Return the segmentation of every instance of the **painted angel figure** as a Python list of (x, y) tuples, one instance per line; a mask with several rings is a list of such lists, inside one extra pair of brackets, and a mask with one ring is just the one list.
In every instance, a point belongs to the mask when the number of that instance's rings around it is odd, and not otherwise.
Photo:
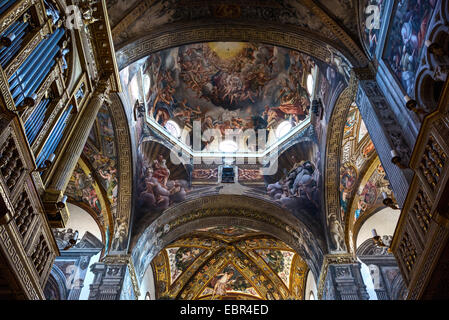
[(234, 274), (233, 271), (231, 271), (223, 273), (216, 275), (220, 277), (215, 284), (212, 296), (212, 299), (214, 299), (216, 295), (220, 296), (224, 296), (226, 294), (227, 290), (227, 286), (235, 282), (235, 280), (231, 280)]

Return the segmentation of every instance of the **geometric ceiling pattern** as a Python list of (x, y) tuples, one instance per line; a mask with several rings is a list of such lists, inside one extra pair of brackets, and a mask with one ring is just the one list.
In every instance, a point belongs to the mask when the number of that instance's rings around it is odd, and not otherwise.
[(301, 257), (296, 254), (291, 248), (281, 241), (252, 229), (240, 227), (218, 227), (197, 230), (169, 245), (156, 256), (152, 263), (155, 278), (157, 299), (206, 300), (303, 300), (305, 283), (308, 267)]

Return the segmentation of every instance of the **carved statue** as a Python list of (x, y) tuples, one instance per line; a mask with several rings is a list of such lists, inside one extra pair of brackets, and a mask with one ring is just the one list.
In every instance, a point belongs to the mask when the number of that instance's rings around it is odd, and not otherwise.
[(340, 222), (335, 215), (336, 214), (333, 214), (329, 216), (328, 224), (329, 222), (329, 227), (333, 243), (336, 249), (336, 251), (344, 251), (345, 249), (345, 242), (343, 237), (344, 231), (342, 227)]
[(128, 225), (126, 219), (127, 218), (121, 218), (117, 220), (116, 228), (113, 241), (112, 242), (112, 246), (111, 244), (112, 251), (117, 251), (121, 250), (121, 246), (124, 241), (125, 241), (127, 234), (127, 229)]

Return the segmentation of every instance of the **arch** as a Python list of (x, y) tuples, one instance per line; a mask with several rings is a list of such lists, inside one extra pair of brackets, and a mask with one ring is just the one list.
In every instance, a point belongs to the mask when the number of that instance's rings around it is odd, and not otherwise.
[[(156, 278), (156, 298), (166, 297), (180, 299), (191, 299), (196, 300), (211, 299), (232, 295), (223, 287), (221, 294), (214, 295), (212, 283), (220, 277), (223, 269), (230, 271), (236, 276), (235, 281), (241, 281), (245, 288), (243, 293), (242, 288), (233, 288), (240, 294), (249, 294), (250, 298), (261, 299), (287, 299), (302, 300), (304, 296), (304, 289), (305, 275), (308, 269), (301, 257), (283, 242), (258, 231), (236, 227), (224, 228), (218, 226), (210, 228), (203, 228), (196, 230), (165, 247), (150, 264), (154, 267)], [(256, 280), (262, 274), (265, 280), (261, 281)], [(202, 279), (208, 279), (205, 283)], [(252, 287), (250, 291), (245, 290)]]
[(67, 298), (67, 294), (68, 292), (66, 282), (66, 277), (64, 273), (63, 273), (55, 264), (51, 270), (51, 271), (45, 287), (45, 295), (48, 300), (48, 295), (52, 293), (56, 294), (55, 300), (66, 300)]
[(280, 46), (302, 52), (318, 59), (324, 62), (331, 61), (331, 48), (341, 53), (353, 66), (360, 67), (366, 64), (364, 57), (355, 58), (348, 50), (316, 33), (293, 26), (284, 27), (267, 23), (263, 25), (258, 25), (247, 23), (230, 23), (224, 24), (197, 22), (191, 23), (177, 23), (167, 26), (163, 26), (141, 38), (131, 40), (117, 49), (117, 62), (120, 70), (145, 57), (155, 52), (170, 48), (194, 43), (207, 42), (226, 41), (231, 42), (235, 41), (242, 42), (257, 42)]
[(193, 230), (221, 225), (222, 226), (239, 226), (258, 230), (262, 233), (272, 236), (284, 242), (297, 252), (304, 259), (316, 278), (318, 278), (325, 251), (324, 238), (318, 225), (304, 222), (304, 217), (296, 218), (288, 211), (275, 204), (251, 197), (239, 195), (215, 195), (184, 202), (168, 209), (158, 218), (154, 222), (141, 224), (132, 239), (130, 249), (132, 249), (132, 257), (139, 283), (144, 272), (155, 256), (165, 247)]
[[(356, 217), (356, 212), (359, 208), (359, 201), (361, 197), (360, 195), (361, 191), (356, 192), (352, 197), (350, 203), (350, 209), (347, 214), (345, 227), (345, 234), (347, 243), (349, 243), (349, 247), (354, 253), (356, 248), (353, 245), (357, 237), (359, 231), (364, 222), (368, 220), (372, 215), (386, 207), (379, 201), (381, 195), (379, 191), (381, 186), (376, 184), (376, 200), (365, 210), (361, 212), (360, 216)], [(375, 152), (373, 155), (365, 164), (361, 170), (359, 178), (355, 186), (354, 190), (361, 190), (366, 187), (367, 183), (370, 182), (374, 174), (381, 164), (379, 159)]]
[(118, 195), (116, 207), (117, 207), (117, 214), (114, 218), (114, 230), (118, 227), (119, 220), (126, 225), (127, 235), (125, 242), (121, 244), (122, 250), (126, 252), (129, 242), (130, 226), (132, 213), (133, 171), (133, 155), (131, 147), (132, 145), (130, 129), (128, 118), (125, 108), (120, 98), (117, 94), (112, 94), (110, 98), (110, 105), (108, 109), (111, 115), (114, 129), (116, 146), (117, 150), (121, 150), (117, 154), (118, 188), (117, 195)]
[(380, 236), (393, 236), (396, 226), (397, 221), (399, 217), (400, 212), (387, 207), (379, 208), (375, 209), (370, 213), (368, 213), (366, 217), (355, 230), (354, 237), (354, 241), (355, 253), (359, 254), (359, 249), (362, 245), (367, 239), (371, 241), (371, 231), (374, 227)]
[[(111, 210), (111, 205), (108, 200), (107, 194), (102, 185), (95, 174), (95, 170), (87, 159), (82, 155), (79, 160), (78, 164), (83, 171), (87, 176), (91, 175), (95, 183), (93, 186), (101, 205), (103, 217), (104, 222), (102, 228), (99, 230), (104, 230), (106, 238), (108, 237), (106, 229), (109, 227), (109, 233), (113, 233), (113, 218)], [(76, 201), (72, 201), (72, 203), (76, 204)], [(109, 248), (105, 248), (106, 252)]]
[[(104, 227), (99, 219), (97, 215), (92, 208), (88, 205), (82, 202), (78, 202), (74, 200), (71, 198), (69, 198), (68, 203), (69, 203), (75, 206), (79, 207), (88, 213), (90, 217), (94, 220), (100, 231), (101, 235), (101, 241), (104, 245), (105, 244), (106, 238), (106, 233)], [(106, 248), (103, 248), (102, 254), (100, 255), (103, 255)]]
[(335, 106), (330, 117), (327, 131), (326, 146), (324, 162), (324, 190), (323, 194), (325, 206), (325, 210), (323, 210), (324, 217), (323, 221), (326, 221), (326, 239), (331, 252), (346, 252), (347, 248), (347, 242), (343, 247), (342, 239), (344, 239), (344, 232), (342, 227), (343, 223), (340, 216), (340, 198), (339, 189), (334, 187), (340, 182), (341, 150), (345, 123), (351, 106), (355, 99), (358, 82), (352, 73), (349, 85), (340, 95), (336, 102)]

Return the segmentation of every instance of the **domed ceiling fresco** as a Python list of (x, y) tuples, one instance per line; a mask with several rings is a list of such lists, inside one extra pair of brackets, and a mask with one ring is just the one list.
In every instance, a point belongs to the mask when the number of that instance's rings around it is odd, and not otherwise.
[[(297, 51), (267, 44), (246, 42), (207, 42), (186, 45), (159, 51), (124, 68), (120, 73), (124, 94), (133, 115), (132, 121), (137, 150), (134, 221), (153, 221), (167, 208), (187, 200), (214, 194), (246, 194), (277, 203), (296, 215), (306, 213), (317, 219), (321, 201), (320, 180), (321, 156), (319, 150), (324, 114), (330, 114), (330, 108), (338, 95), (348, 84), (347, 62), (337, 54), (333, 55), (332, 63), (327, 63)], [(234, 163), (239, 159), (235, 183), (222, 183), (223, 168), (230, 157)], [(313, 109), (314, 100), (323, 107)], [(253, 129), (254, 135), (245, 135)]]
[(241, 227), (224, 227), (219, 226), (197, 230), (189, 235), (178, 240), (168, 246), (159, 253), (152, 262), (152, 266), (155, 277), (157, 299), (217, 300), (274, 300), (285, 299), (302, 300), (304, 296), (304, 289), (306, 277), (308, 270), (306, 263), (288, 246), (281, 241), (262, 234), (257, 230)]
[[(138, 84), (130, 92), (133, 105), (138, 101), (141, 116), (152, 126), (161, 130), (161, 134), (168, 134), (198, 151), (193, 142), (194, 122), (200, 122), (201, 140), (201, 151), (221, 151), (217, 136), (224, 137), (227, 129), (239, 134), (248, 129), (268, 129), (274, 142), (298, 126), (305, 124), (310, 118), (312, 98), (315, 93), (318, 66), (313, 58), (298, 52), (274, 46), (250, 43), (222, 42), (190, 45), (169, 49), (153, 54), (122, 71), (122, 76), (125, 86)], [(262, 149), (248, 143), (244, 146), (238, 143), (236, 151), (256, 151)], [(213, 138), (205, 132), (213, 132)], [(133, 84), (133, 78), (137, 73), (137, 78)]]

